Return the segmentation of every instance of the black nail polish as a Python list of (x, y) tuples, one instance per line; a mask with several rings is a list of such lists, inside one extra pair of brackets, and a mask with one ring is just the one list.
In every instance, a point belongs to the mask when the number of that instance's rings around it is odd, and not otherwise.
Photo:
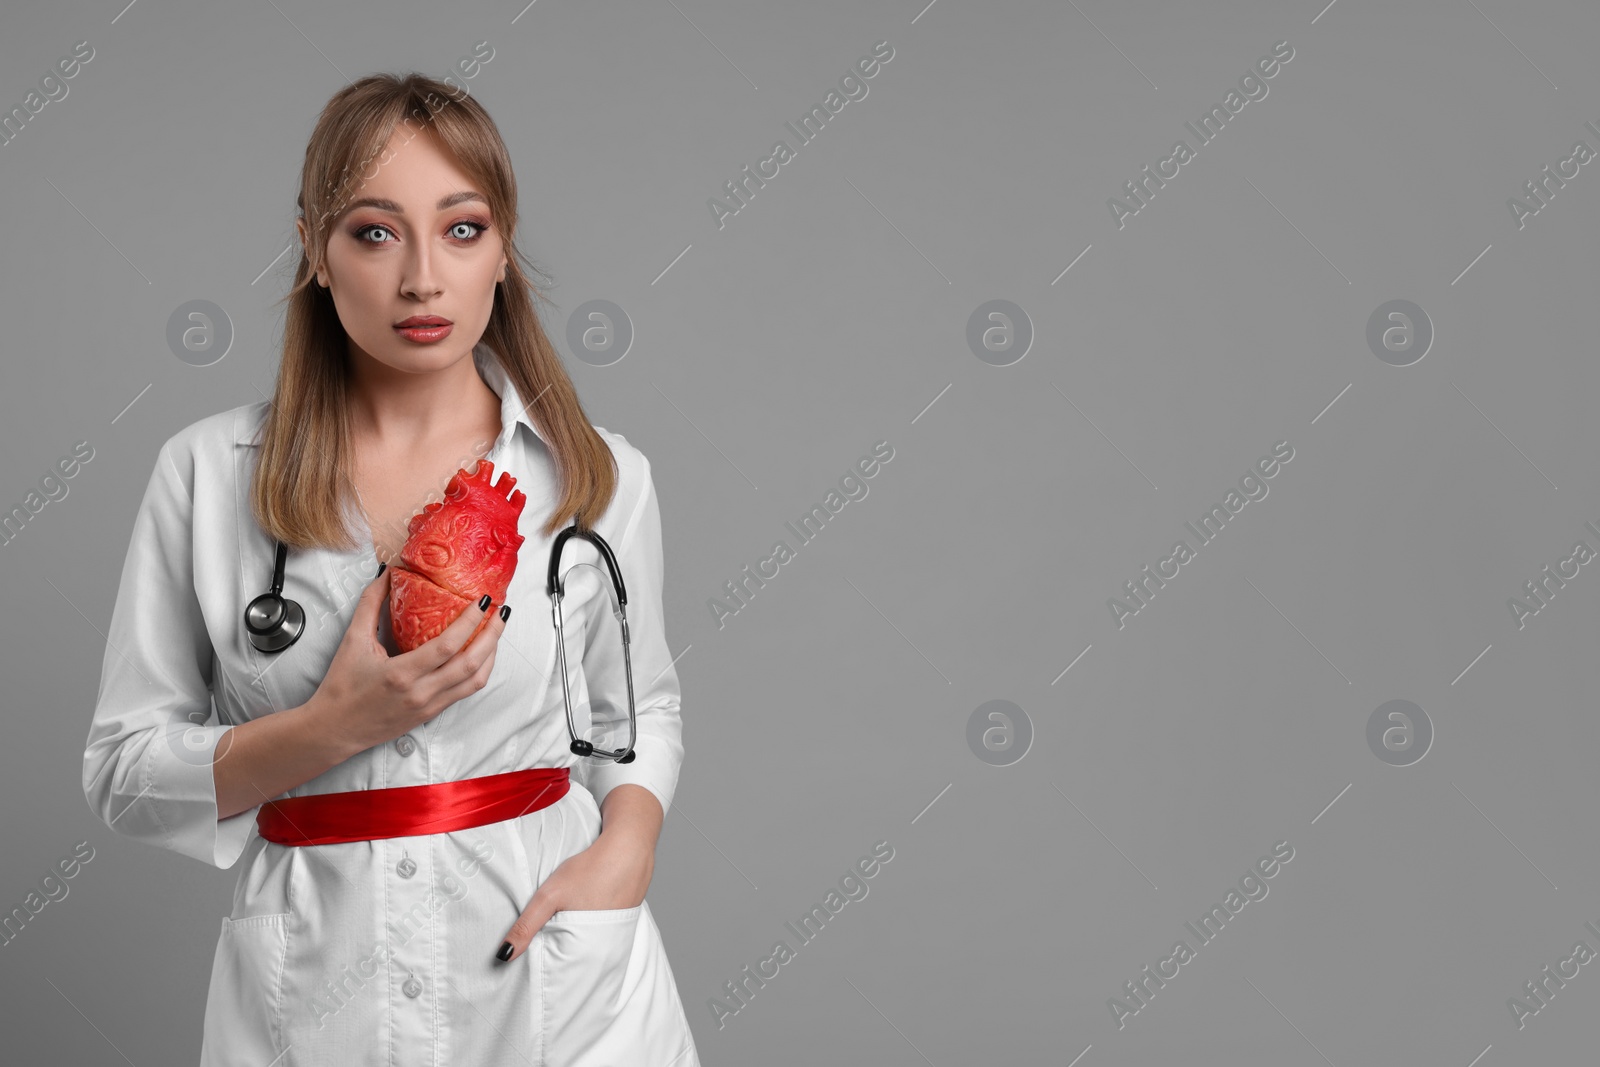
[(479, 611), (486, 611), (492, 601), (490, 594), (484, 594), (478, 603)]
[(387, 564), (385, 563), (381, 563), (374, 577), (380, 577), (386, 568)]
[(508, 961), (514, 951), (512, 943), (507, 940), (501, 947), (496, 954), (496, 958), (502, 961)]
[(508, 604), (502, 606), (499, 613), (501, 621), (504, 622), (508, 620), (511, 613), (511, 608)]

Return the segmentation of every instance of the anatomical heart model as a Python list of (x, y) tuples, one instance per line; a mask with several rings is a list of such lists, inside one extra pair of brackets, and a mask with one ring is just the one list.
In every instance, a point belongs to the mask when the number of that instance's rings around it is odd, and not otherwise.
[[(462, 468), (449, 480), (443, 501), (435, 501), (410, 519), (407, 539), (391, 577), (390, 610), (394, 639), (402, 652), (409, 652), (439, 634), (466, 608), (488, 593), (497, 604), (503, 602), (516, 567), (517, 553), (525, 537), (518, 532), (518, 521), (527, 498), (507, 472), (492, 486), (493, 466), (487, 459), (480, 459), (472, 475)], [(487, 624), (487, 612), (472, 636)]]

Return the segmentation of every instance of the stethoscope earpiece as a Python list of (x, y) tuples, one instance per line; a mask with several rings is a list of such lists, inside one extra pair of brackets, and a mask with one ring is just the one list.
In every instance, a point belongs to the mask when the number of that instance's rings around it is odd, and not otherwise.
[[(569, 746), (571, 751), (576, 755), (583, 757), (594, 756), (596, 752), (594, 745), (589, 741), (582, 739), (574, 739)], [(636, 754), (630, 746), (625, 755), (618, 757), (613, 753), (600, 752), (601, 758), (614, 758), (615, 762), (625, 764), (633, 762)]]

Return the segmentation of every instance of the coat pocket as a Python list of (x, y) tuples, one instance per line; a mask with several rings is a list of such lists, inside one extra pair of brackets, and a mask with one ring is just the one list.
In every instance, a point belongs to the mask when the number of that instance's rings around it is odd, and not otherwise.
[(287, 912), (236, 919), (223, 918), (216, 951), (204, 1019), (201, 1067), (272, 1063), (280, 1054), (281, 991), (287, 946)]
[(545, 1039), (549, 1062), (564, 1064), (638, 1064), (639, 1060), (630, 1058), (639, 1035), (630, 1035), (626, 1025), (629, 1004), (638, 983), (640, 953), (636, 950), (643, 904), (629, 908), (600, 910), (566, 910), (555, 912), (540, 930)]

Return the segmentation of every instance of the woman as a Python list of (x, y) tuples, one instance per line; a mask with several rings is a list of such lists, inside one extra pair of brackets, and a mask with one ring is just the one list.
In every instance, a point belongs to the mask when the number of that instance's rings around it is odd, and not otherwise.
[[(97, 814), (118, 832), (241, 873), (217, 946), (204, 1025), (202, 1065), (507, 1064), (698, 1067), (697, 1053), (645, 892), (682, 756), (678, 681), (663, 633), (661, 520), (648, 460), (621, 435), (591, 426), (536, 314), (514, 244), (518, 202), (508, 152), (480, 104), (427, 77), (378, 75), (347, 86), (327, 104), (304, 156), (297, 227), (303, 250), (291, 295), (275, 397), (199, 420), (161, 447), (126, 553), (84, 765), (84, 791)], [(386, 602), (410, 516), (460, 468), (472, 472), (483, 457), (525, 493), (515, 571), (502, 605), (485, 595), (419, 648), (394, 656)], [(576, 536), (563, 547), (565, 658), (542, 606), (553, 537), (572, 522), (612, 545), (628, 596), (637, 734), (630, 763), (573, 754), (559, 665), (564, 661), (577, 735), (620, 754), (632, 735), (621, 629), (595, 546)], [(281, 593), (304, 610), (302, 636), (280, 651), (245, 629), (246, 607), (269, 586), (279, 542), (287, 546)]]

